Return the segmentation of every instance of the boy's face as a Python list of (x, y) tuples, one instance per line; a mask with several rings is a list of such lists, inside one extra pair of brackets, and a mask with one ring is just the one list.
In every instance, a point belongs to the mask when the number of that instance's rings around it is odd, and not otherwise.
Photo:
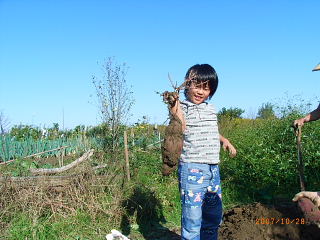
[(188, 89), (187, 95), (189, 100), (193, 103), (195, 104), (199, 104), (203, 102), (209, 97), (210, 91), (209, 84), (208, 82), (198, 83), (192, 81)]

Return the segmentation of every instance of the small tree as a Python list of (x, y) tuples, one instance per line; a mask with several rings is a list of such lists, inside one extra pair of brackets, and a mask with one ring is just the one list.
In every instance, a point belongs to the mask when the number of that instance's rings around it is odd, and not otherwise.
[(132, 92), (127, 85), (126, 77), (128, 68), (125, 63), (121, 64), (116, 64), (114, 58), (109, 57), (102, 66), (103, 78), (92, 77), (92, 81), (95, 87), (98, 99), (99, 108), (102, 118), (103, 123), (107, 124), (109, 127), (111, 139), (112, 150), (115, 150), (116, 146), (118, 145), (120, 136), (121, 136), (120, 127), (126, 124), (129, 117), (130, 111), (133, 104)]
[(232, 108), (232, 107), (227, 109), (224, 107), (217, 113), (219, 122), (222, 119), (227, 119), (229, 120), (237, 118), (242, 118), (241, 116), (245, 111), (243, 109), (237, 108), (238, 107)]
[(262, 105), (259, 109), (258, 111), (257, 118), (264, 119), (269, 119), (276, 118), (275, 112), (273, 108), (274, 108), (274, 105), (270, 103), (264, 103), (266, 104), (262, 104)]

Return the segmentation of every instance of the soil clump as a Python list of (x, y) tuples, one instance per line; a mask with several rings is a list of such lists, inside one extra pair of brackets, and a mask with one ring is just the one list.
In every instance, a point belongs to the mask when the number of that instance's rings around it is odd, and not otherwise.
[(273, 206), (270, 206), (258, 203), (248, 205), (235, 207), (225, 212), (223, 222), (219, 230), (219, 239), (222, 240), (279, 240), (287, 239), (294, 240), (313, 240), (320, 239), (320, 229), (317, 225), (308, 223), (303, 216), (303, 215), (295, 203), (284, 203)]

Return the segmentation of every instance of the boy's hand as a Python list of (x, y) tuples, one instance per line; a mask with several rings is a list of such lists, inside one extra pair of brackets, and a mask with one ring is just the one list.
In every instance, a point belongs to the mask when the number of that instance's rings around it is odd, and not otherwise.
[(224, 144), (223, 143), (223, 148), (225, 151), (228, 150), (231, 157), (235, 157), (237, 153), (237, 152), (233, 145), (229, 142), (230, 143)]
[(237, 153), (236, 149), (235, 148), (230, 142), (229, 140), (225, 138), (221, 135), (220, 136), (220, 141), (222, 144), (222, 146), (225, 151), (228, 150), (231, 157), (235, 157)]
[(181, 122), (182, 126), (182, 131), (184, 131), (186, 127), (185, 118), (180, 106), (179, 95), (177, 92), (170, 92), (166, 91), (162, 94), (163, 96), (163, 98), (164, 102), (168, 104), (168, 106), (169, 110), (172, 115), (177, 117)]
[(163, 96), (163, 101), (168, 104), (171, 108), (175, 106), (177, 102), (177, 101), (179, 98), (179, 94), (176, 92), (170, 92), (166, 91), (162, 94)]

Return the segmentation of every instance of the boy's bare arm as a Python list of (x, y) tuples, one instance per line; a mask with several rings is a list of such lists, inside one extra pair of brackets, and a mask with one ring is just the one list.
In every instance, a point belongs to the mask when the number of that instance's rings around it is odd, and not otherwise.
[(177, 98), (177, 101), (176, 101), (174, 106), (173, 107), (169, 109), (171, 114), (177, 116), (180, 120), (182, 124), (182, 129), (183, 133), (186, 127), (186, 125), (184, 115), (181, 108), (180, 103), (180, 102)]
[(186, 126), (185, 121), (184, 115), (181, 108), (179, 98), (179, 94), (175, 92), (167, 92), (167, 91), (163, 93), (163, 95), (164, 101), (168, 103), (168, 107), (171, 115), (178, 118), (181, 121), (182, 125), (182, 131), (184, 132)]
[(236, 149), (234, 147), (227, 138), (223, 137), (220, 133), (219, 137), (220, 135), (220, 141), (224, 150), (228, 150), (231, 157), (235, 157), (237, 153)]

